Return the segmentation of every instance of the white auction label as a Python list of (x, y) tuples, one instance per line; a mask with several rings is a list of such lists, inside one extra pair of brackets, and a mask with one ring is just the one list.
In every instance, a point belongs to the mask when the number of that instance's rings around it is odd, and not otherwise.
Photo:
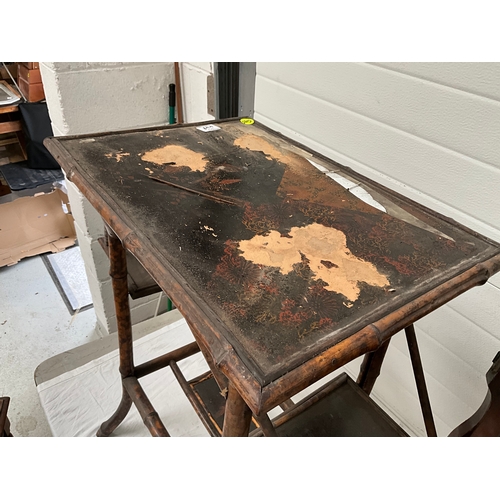
[(217, 126), (212, 124), (208, 124), (210, 125), (205, 125), (197, 127), (196, 128), (201, 131), (204, 132), (209, 132), (213, 131), (220, 130), (220, 127)]

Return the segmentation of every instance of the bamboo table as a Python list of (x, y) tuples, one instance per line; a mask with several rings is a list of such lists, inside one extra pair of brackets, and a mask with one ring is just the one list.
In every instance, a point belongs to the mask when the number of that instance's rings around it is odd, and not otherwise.
[[(111, 268), (118, 322), (123, 399), (115, 414), (101, 426), (100, 435), (109, 435), (135, 403), (152, 435), (169, 435), (137, 379), (201, 349), (222, 392), (227, 396), (223, 428), (223, 436), (247, 436), (252, 413), (272, 436), (266, 412), (279, 405), (287, 405), (290, 397), (355, 358), (366, 354), (357, 383), (368, 393), (377, 377), (390, 337), (405, 328), (429, 435), (435, 434), (412, 323), (470, 288), (483, 284), (500, 269), (500, 245), (263, 126), (234, 119), (208, 123), (45, 139), (45, 144), (66, 173), (98, 211), (108, 226)], [(139, 366), (134, 366), (127, 289), (125, 249), (132, 253), (167, 294), (186, 319), (197, 342)]]

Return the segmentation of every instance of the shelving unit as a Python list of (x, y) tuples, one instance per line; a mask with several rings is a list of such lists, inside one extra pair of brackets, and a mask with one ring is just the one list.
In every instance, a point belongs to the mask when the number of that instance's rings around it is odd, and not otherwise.
[[(20, 147), (23, 157), (16, 161), (21, 161), (27, 159), (24, 138), (22, 131), (22, 126), (17, 105), (22, 101), (18, 101), (11, 105), (4, 105), (0, 106), (0, 146), (7, 146), (18, 143)], [(17, 90), (5, 80), (0, 80), (0, 84), (1, 84), (18, 97), (21, 97)]]

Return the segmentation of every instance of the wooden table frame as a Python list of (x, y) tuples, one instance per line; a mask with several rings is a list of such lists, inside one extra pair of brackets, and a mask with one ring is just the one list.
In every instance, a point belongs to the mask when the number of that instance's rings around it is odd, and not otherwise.
[[(103, 192), (99, 192), (80, 171), (72, 157), (60, 143), (75, 137), (45, 139), (45, 145), (64, 169), (69, 180), (75, 184), (103, 218), (107, 226), (110, 264), (118, 326), (120, 357), (120, 372), (123, 384), (123, 395), (120, 405), (112, 417), (101, 426), (98, 436), (109, 435), (126, 416), (132, 403), (136, 405), (146, 426), (153, 436), (168, 436), (167, 431), (141, 387), (139, 378), (201, 350), (227, 400), (223, 431), (224, 436), (247, 436), (252, 414), (259, 418), (263, 428), (268, 426), (267, 412), (288, 400), (297, 393), (356, 358), (366, 354), (357, 383), (369, 394), (377, 377), (391, 336), (405, 329), (428, 435), (436, 435), (413, 326), (413, 323), (473, 287), (484, 284), (494, 274), (500, 270), (500, 252), (471, 264), (469, 268), (438, 286), (365, 326), (358, 331), (269, 383), (262, 384), (248, 369), (224, 333), (227, 328), (196, 294), (171, 265), (159, 257), (159, 252), (148, 238), (144, 238), (139, 228), (134, 227), (127, 214), (120, 211), (114, 200)], [(197, 342), (138, 366), (133, 366), (132, 333), (129, 308), (125, 249), (131, 252), (171, 299), (186, 320)], [(441, 219), (445, 218), (372, 181), (366, 180), (381, 192), (402, 200)], [(486, 240), (469, 229), (452, 222), (465, 231)], [(105, 133), (77, 137), (80, 138), (110, 135)], [(213, 123), (219, 123), (230, 120), (220, 120)]]

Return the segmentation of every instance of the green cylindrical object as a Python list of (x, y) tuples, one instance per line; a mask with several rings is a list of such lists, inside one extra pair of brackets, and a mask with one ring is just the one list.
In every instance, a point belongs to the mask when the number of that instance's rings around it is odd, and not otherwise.
[(174, 124), (176, 123), (175, 118), (175, 109), (176, 99), (175, 88), (175, 84), (170, 84), (169, 87), (169, 124)]

